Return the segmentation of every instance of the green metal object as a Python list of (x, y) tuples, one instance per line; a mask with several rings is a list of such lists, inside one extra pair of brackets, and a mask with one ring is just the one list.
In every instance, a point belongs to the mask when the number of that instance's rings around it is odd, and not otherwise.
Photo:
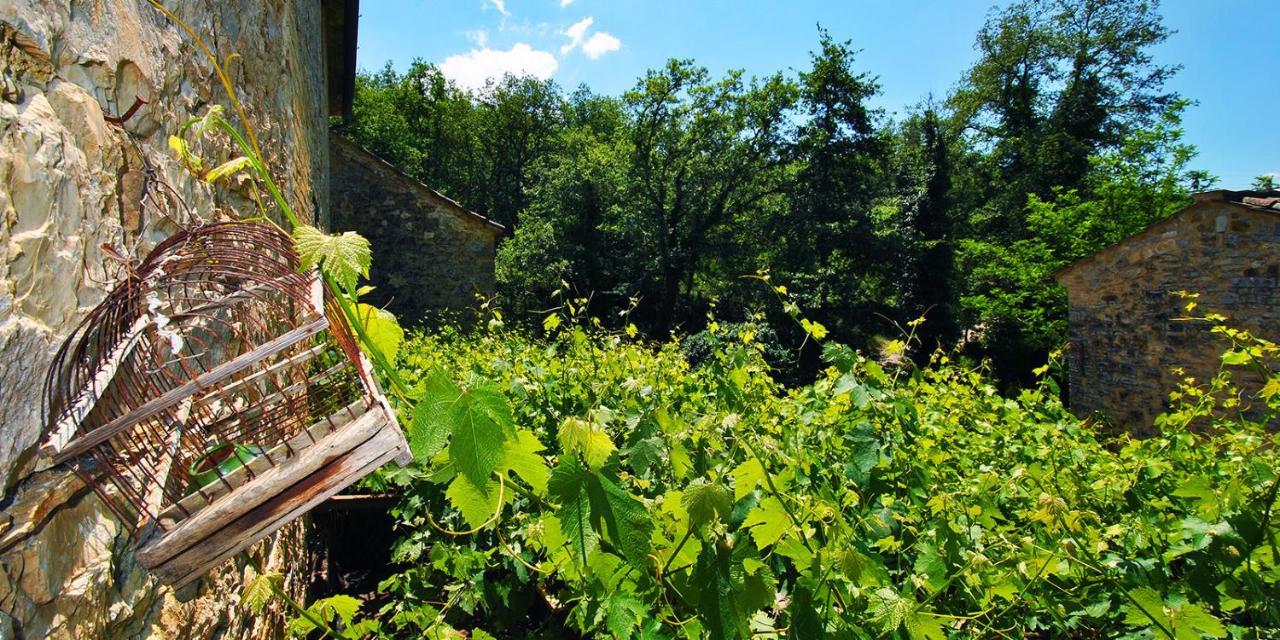
[(208, 449), (190, 465), (189, 470), (193, 490), (207, 486), (226, 476), (235, 470), (243, 466), (256, 457), (265, 453), (261, 447), (254, 445), (233, 444), (224, 442), (216, 444)]

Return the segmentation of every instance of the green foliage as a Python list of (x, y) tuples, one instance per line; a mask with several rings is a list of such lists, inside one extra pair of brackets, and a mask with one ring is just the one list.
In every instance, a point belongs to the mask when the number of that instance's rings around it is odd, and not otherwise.
[(682, 505), (687, 513), (691, 527), (700, 527), (705, 524), (720, 522), (727, 519), (732, 507), (732, 499), (728, 489), (719, 483), (709, 482), (704, 479), (697, 479), (684, 490), (681, 500)]
[(490, 385), (480, 385), (465, 391), (455, 400), (448, 417), (453, 421), (452, 437), (449, 451), (451, 460), (459, 472), (477, 486), (483, 487), (489, 476), (501, 462), (504, 443), (515, 435), (509, 406), (505, 397)]
[[(975, 38), (978, 57), (947, 97), (929, 97), (894, 121), (870, 106), (881, 89), (874, 74), (860, 68), (854, 43), (838, 41), (821, 28), (806, 68), (752, 79), (733, 69), (717, 77), (691, 60), (673, 60), (646, 72), (620, 97), (598, 95), (585, 88), (566, 94), (551, 82), (509, 77), (473, 93), (452, 86), (434, 66), (417, 61), (404, 75), (389, 69), (360, 76), (350, 136), (434, 187), (513, 229), (497, 252), (496, 279), (503, 306), (525, 322), (557, 291), (577, 290), (604, 323), (663, 337), (675, 330), (700, 334), (710, 311), (732, 323), (768, 316), (787, 340), (823, 336), (871, 348), (899, 325), (923, 316), (919, 345), (903, 355), (922, 363), (936, 346), (966, 345), (970, 355), (992, 358), (1003, 383), (1028, 383), (1031, 370), (1064, 341), (1064, 296), (1049, 277), (1053, 270), (1148, 225), (1183, 205), (1190, 190), (1211, 186), (1213, 178), (1187, 166), (1195, 152), (1181, 140), (1179, 116), (1188, 103), (1165, 86), (1177, 67), (1157, 61), (1153, 52), (1169, 35), (1155, 4), (1133, 0), (1024, 0), (993, 11)], [(809, 310), (808, 326), (791, 326), (744, 276), (760, 270), (772, 272), (788, 284), (793, 301)], [(798, 358), (808, 378), (816, 359), (808, 351)]]
[(296, 617), (289, 620), (287, 631), (290, 637), (304, 638), (316, 631), (321, 631), (326, 635), (334, 638), (354, 640), (367, 637), (381, 629), (376, 620), (366, 620), (356, 623), (355, 617), (362, 604), (360, 600), (346, 595), (337, 595), (315, 601)]
[(241, 156), (228, 161), (209, 171), (204, 178), (206, 182), (214, 183), (222, 179), (250, 169), (252, 165), (248, 157)]
[(358, 277), (368, 277), (371, 260), (371, 249), (368, 241), (354, 232), (346, 232), (339, 234), (327, 234), (314, 227), (306, 225), (297, 225), (292, 232), (295, 246), (303, 269), (318, 267), (338, 284), (346, 294), (354, 296)]
[[(1049, 384), (1003, 398), (980, 371), (962, 368), (941, 357), (930, 367), (893, 375), (849, 349), (826, 345), (827, 367), (813, 384), (788, 389), (774, 380), (753, 334), (722, 342), (698, 367), (688, 364), (678, 343), (652, 344), (568, 323), (541, 340), (508, 330), (414, 336), (402, 351), (403, 374), (425, 389), (418, 415), (449, 415), (473, 376), (508, 403), (509, 422), (520, 429), (500, 442), (501, 460), (486, 473), (487, 492), (479, 491), (437, 440), (420, 450), (419, 465), (385, 477), (404, 497), (395, 512), (407, 541), (398, 551), (410, 568), (382, 584), (389, 601), (379, 615), (384, 637), (416, 637), (423, 629), (483, 626), (501, 637), (560, 637), (568, 633), (631, 638), (872, 637), (887, 634), (927, 640), (995, 634), (1106, 637), (1252, 637), (1280, 631), (1280, 612), (1272, 595), (1280, 585), (1276, 538), (1277, 435), (1264, 426), (1280, 409), (1280, 378), (1265, 368), (1280, 356), (1280, 347), (1204, 318), (1236, 361), (1276, 379), (1246, 412), (1227, 375), (1176, 390), (1177, 409), (1161, 419), (1161, 435), (1147, 440), (1107, 439), (1063, 410)], [(486, 526), (459, 537), (426, 525), (437, 519)], [(535, 602), (550, 612), (528, 619)]]
[(275, 591), (283, 581), (283, 574), (276, 572), (258, 574), (248, 583), (244, 586), (241, 596), (241, 604), (255, 615), (261, 614), (267, 603), (273, 598)]
[(387, 362), (395, 362), (399, 348), (404, 339), (405, 334), (394, 315), (387, 311), (364, 303), (359, 303), (356, 308), (357, 315), (369, 339), (370, 348), (377, 350)]
[(980, 340), (1005, 368), (1005, 378), (1023, 376), (1066, 340), (1066, 292), (1052, 281), (1052, 272), (1121, 240), (1170, 215), (1190, 202), (1188, 165), (1195, 151), (1182, 141), (1181, 116), (1185, 103), (1177, 103), (1150, 128), (1134, 133), (1116, 149), (1093, 157), (1091, 174), (1076, 190), (1055, 189), (1047, 201), (1030, 194), (1023, 209), (1029, 236), (1011, 241), (967, 240), (961, 243), (957, 260), (965, 281), (958, 312), (973, 325), (984, 324), (985, 332)]

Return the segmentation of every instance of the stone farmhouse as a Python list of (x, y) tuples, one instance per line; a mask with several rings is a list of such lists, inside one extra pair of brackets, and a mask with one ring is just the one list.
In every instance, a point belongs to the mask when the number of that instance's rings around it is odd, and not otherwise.
[(1137, 234), (1055, 272), (1055, 278), (1068, 292), (1070, 345), (1068, 351), (1070, 407), (1079, 415), (1099, 414), (1138, 433), (1150, 433), (1154, 418), (1167, 408), (1168, 395), (1185, 375), (1205, 382), (1217, 372), (1226, 343), (1211, 336), (1203, 325), (1183, 321), (1185, 302), (1172, 292), (1183, 291), (1198, 293), (1199, 310), (1226, 315), (1231, 324), (1273, 339), (1280, 336), (1280, 192), (1212, 191), (1196, 195), (1193, 204)]
[[(47, 367), (60, 342), (105, 295), (125, 264), (116, 255), (139, 258), (176, 229), (170, 217), (191, 215), (207, 220), (254, 210), (247, 192), (235, 186), (210, 186), (182, 171), (166, 141), (181, 123), (218, 104), (233, 112), (211, 64), (189, 35), (144, 0), (0, 1), (0, 638), (283, 638), (283, 619), (242, 615), (236, 596), (253, 570), (230, 560), (194, 589), (177, 594), (134, 564), (127, 532), (81, 481), (37, 452), (41, 426), (41, 389)], [(325, 228), (335, 221), (366, 231), (385, 205), (395, 214), (396, 228), (414, 230), (398, 239), (395, 250), (413, 253), (412, 260), (386, 265), (407, 270), (402, 276), (382, 266), (378, 276), (404, 310), (461, 303), (464, 293), (492, 288), (493, 243), (500, 228), (393, 171), (372, 156), (338, 140), (330, 158), (330, 117), (349, 118), (354, 87), (358, 0), (171, 0), (164, 3), (223, 60), (256, 129), (269, 166), (297, 214)], [(307, 522), (297, 520), (254, 549), (253, 554), (266, 569), (286, 572), (285, 590), (301, 596), (310, 580)], [(395, 192), (380, 196), (374, 183), (357, 185), (356, 177), (370, 173), (390, 178)], [(229, 145), (209, 139), (200, 153), (220, 161), (232, 157)], [(370, 233), (380, 243), (388, 234)]]
[(369, 281), (376, 289), (367, 296), (370, 303), (386, 307), (400, 317), (412, 321), (446, 309), (462, 309), (475, 304), (475, 294), (488, 294), (494, 290), (495, 245), (505, 228), (424, 185), (338, 133), (330, 133), (331, 160), (330, 199), (333, 211), (332, 224), (336, 230), (355, 230), (372, 242), (373, 260)]

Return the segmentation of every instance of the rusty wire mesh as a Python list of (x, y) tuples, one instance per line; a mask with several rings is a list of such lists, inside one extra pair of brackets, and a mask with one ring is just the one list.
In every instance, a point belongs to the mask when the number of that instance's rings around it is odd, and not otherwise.
[(316, 441), (316, 430), (335, 429), (378, 402), (345, 317), (333, 296), (312, 274), (302, 273), (290, 237), (269, 224), (235, 222), (209, 225), (178, 233), (157, 246), (79, 325), (60, 348), (46, 378), (44, 404), (46, 449), (60, 462), (69, 462), (129, 527), (153, 524), (163, 531), (231, 489), (230, 482), (251, 482), (255, 473), (247, 463), (237, 474), (224, 465), (229, 450), (243, 464), (245, 456), (261, 459), (252, 468), (275, 465)]

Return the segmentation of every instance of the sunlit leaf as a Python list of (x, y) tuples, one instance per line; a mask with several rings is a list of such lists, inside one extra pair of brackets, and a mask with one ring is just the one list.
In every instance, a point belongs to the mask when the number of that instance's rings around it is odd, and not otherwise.
[(261, 615), (266, 605), (274, 597), (275, 591), (283, 582), (283, 574), (276, 572), (260, 573), (246, 584), (241, 594), (241, 604), (255, 615)]
[(510, 470), (530, 485), (536, 495), (546, 495), (550, 470), (545, 459), (540, 453), (545, 447), (533, 432), (526, 430), (519, 430), (514, 439), (508, 439), (500, 470)]
[(357, 306), (357, 314), (369, 338), (373, 348), (379, 351), (388, 363), (394, 363), (400, 346), (404, 339), (404, 331), (393, 314), (386, 310), (359, 302)]
[(326, 234), (314, 227), (306, 225), (295, 226), (292, 234), (302, 269), (306, 270), (317, 267), (332, 278), (347, 293), (354, 294), (357, 288), (357, 278), (362, 277), (368, 278), (372, 257), (369, 241), (356, 233), (350, 231), (334, 235)]
[(464, 391), (450, 409), (453, 426), (452, 440), (449, 447), (450, 457), (460, 473), (465, 476), (478, 490), (488, 486), (488, 478), (501, 462), (506, 441), (515, 436), (513, 419), (509, 403), (503, 394), (492, 385), (483, 384)]

